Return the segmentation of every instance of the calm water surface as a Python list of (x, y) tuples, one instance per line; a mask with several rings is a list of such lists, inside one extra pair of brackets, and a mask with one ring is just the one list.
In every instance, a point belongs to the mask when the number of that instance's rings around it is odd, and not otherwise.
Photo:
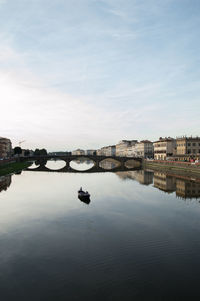
[[(59, 173), (24, 171), (20, 174), (0, 178), (0, 295), (2, 301), (17, 300), (41, 301), (46, 300), (181, 300), (198, 300), (200, 296), (199, 284), (200, 268), (200, 181), (193, 179), (187, 179), (180, 177), (173, 177), (160, 172), (134, 171), (115, 173)], [(77, 198), (77, 191), (81, 186), (91, 193), (91, 201), (89, 205), (82, 202)]]

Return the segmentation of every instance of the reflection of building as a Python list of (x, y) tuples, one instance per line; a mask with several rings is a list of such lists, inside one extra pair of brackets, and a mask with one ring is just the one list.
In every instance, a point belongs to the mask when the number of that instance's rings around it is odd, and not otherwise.
[(169, 138), (162, 138), (162, 137), (159, 139), (160, 140), (153, 143), (154, 149), (154, 158), (157, 160), (166, 160), (166, 158), (172, 156), (174, 154), (176, 146), (176, 140), (172, 138), (168, 137)]
[(153, 183), (153, 172), (149, 171), (141, 170), (137, 170), (139, 171), (135, 171), (135, 181), (136, 179), (139, 183), (143, 184), (148, 185)]
[(116, 156), (125, 156), (123, 157), (128, 156), (134, 156), (134, 147), (137, 142), (137, 140), (123, 140), (119, 142), (116, 146)]
[(129, 179), (135, 180), (142, 184), (147, 185), (152, 184), (153, 182), (153, 172), (144, 170), (135, 170), (137, 171), (132, 171), (118, 172), (116, 173), (120, 178), (124, 180)]
[(176, 182), (176, 195), (183, 198), (199, 198), (200, 196), (200, 183), (198, 182), (182, 180), (183, 179), (177, 179)]
[(11, 175), (6, 175), (8, 176), (4, 176), (0, 177), (0, 192), (4, 190), (8, 190), (6, 189), (10, 186), (11, 182)]
[(104, 169), (112, 169), (118, 166), (119, 165), (115, 163), (106, 159), (106, 160), (101, 161), (99, 164), (100, 167)]
[(1, 137), (0, 138), (0, 158), (6, 158), (11, 156), (12, 149), (12, 145), (10, 139), (5, 138)]
[(154, 174), (154, 186), (159, 189), (169, 193), (176, 191), (176, 179), (174, 177), (166, 175), (165, 173), (155, 171)]

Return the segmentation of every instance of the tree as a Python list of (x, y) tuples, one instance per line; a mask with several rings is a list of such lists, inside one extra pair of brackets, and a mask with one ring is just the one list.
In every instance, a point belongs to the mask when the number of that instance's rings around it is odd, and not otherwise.
[(18, 147), (18, 146), (14, 148), (14, 154), (17, 154), (18, 156), (23, 153), (22, 152), (22, 151), (21, 147)]
[(39, 149), (35, 149), (34, 154), (35, 156), (39, 156), (40, 154), (40, 150)]
[(40, 152), (41, 157), (42, 156), (46, 156), (47, 154), (47, 150), (45, 149), (41, 149)]
[(46, 149), (36, 149), (34, 153), (35, 156), (46, 156), (47, 154), (47, 153)]

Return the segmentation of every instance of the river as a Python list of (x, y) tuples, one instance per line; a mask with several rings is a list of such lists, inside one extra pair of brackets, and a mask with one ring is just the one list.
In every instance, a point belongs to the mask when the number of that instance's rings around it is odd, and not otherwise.
[[(200, 261), (200, 181), (196, 179), (167, 174), (160, 172), (138, 170), (134, 171), (95, 173), (69, 173), (25, 171), (19, 174), (0, 177), (0, 295), (2, 301), (17, 300), (23, 301), (102, 300), (121, 300), (125, 301), (134, 300), (197, 300), (200, 295), (199, 287)], [(88, 205), (77, 198), (77, 191), (81, 186), (92, 194)], [(87, 167), (90, 163), (79, 162), (74, 164), (80, 171)], [(49, 162), (50, 167), (56, 162)]]

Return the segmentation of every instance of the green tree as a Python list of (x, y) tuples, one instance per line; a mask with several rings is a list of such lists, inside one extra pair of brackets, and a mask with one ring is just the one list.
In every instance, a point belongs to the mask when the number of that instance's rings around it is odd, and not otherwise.
[(14, 154), (17, 154), (19, 156), (22, 152), (22, 151), (21, 147), (18, 147), (18, 146), (14, 148)]
[(39, 156), (40, 154), (40, 150), (39, 149), (35, 149), (34, 154), (35, 156)]
[(47, 150), (45, 149), (41, 149), (40, 152), (41, 157), (42, 156), (46, 156), (47, 154)]
[(45, 149), (37, 149), (34, 151), (34, 155), (37, 156), (46, 156), (47, 154), (47, 150)]

